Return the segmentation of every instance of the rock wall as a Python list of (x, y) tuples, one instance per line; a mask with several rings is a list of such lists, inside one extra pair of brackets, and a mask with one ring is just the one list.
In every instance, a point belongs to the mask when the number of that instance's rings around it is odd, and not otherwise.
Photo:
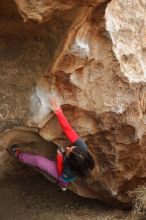
[[(24, 125), (39, 128), (39, 135), (45, 139), (59, 144), (64, 147), (69, 144), (50, 109), (48, 99), (49, 95), (53, 92), (59, 95), (63, 109), (73, 127), (86, 142), (96, 162), (96, 166), (89, 177), (85, 180), (79, 180), (70, 185), (70, 189), (82, 196), (97, 198), (105, 202), (116, 204), (120, 203), (128, 205), (132, 202), (127, 192), (140, 185), (145, 184), (145, 167), (146, 133), (145, 96), (146, 92), (145, 81), (145, 60), (144, 56), (145, 44), (145, 15), (146, 5), (144, 1), (117, 0), (107, 1), (98, 0), (88, 1), (68, 1), (58, 0), (54, 1), (16, 0), (10, 0), (5, 3), (0, 3), (1, 14), (0, 19), (0, 65), (1, 104), (0, 111), (0, 129), (3, 136), (4, 129), (10, 129), (17, 125)], [(10, 161), (10, 157), (5, 151), (6, 145), (1, 142), (1, 153)], [(11, 168), (6, 167), (5, 171), (10, 172)], [(3, 162), (1, 167), (5, 167), (7, 163)]]

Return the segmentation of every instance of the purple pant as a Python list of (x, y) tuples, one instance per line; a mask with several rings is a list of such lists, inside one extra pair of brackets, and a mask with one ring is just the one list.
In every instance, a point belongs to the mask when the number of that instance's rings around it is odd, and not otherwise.
[(20, 161), (28, 165), (30, 165), (34, 167), (38, 168), (42, 171), (43, 171), (50, 176), (54, 177), (58, 182), (58, 185), (61, 187), (65, 187), (69, 184), (67, 183), (66, 183), (59, 177), (58, 179), (58, 174), (56, 162), (52, 160), (48, 160), (48, 159), (42, 156), (38, 155), (36, 155), (28, 153), (19, 153), (18, 156), (19, 161)]

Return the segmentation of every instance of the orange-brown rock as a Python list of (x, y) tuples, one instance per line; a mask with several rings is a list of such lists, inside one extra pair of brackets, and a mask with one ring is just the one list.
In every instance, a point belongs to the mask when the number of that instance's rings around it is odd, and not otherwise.
[[(78, 180), (70, 185), (70, 189), (82, 196), (97, 198), (110, 204), (116, 204), (120, 203), (128, 205), (132, 202), (127, 192), (140, 185), (144, 185), (146, 180), (145, 168), (146, 164), (145, 156), (146, 146), (146, 112), (145, 61), (144, 57), (145, 43), (145, 12), (146, 6), (144, 1), (138, 0), (133, 1), (125, 0), (102, 1), (97, 0), (89, 1), (56, 1), (44, 1), (10, 0), (0, 4), (1, 13), (0, 18), (0, 87), (1, 104), (0, 109), (0, 128), (1, 134), (0, 151), (1, 164), (0, 175), (12, 172), (17, 164), (12, 165), (11, 159), (5, 150), (10, 144), (24, 142), (24, 138), (20, 138), (13, 130), (15, 126), (22, 125), (39, 128), (39, 134), (35, 134), (35, 142), (39, 142), (40, 138), (57, 143), (64, 147), (69, 144), (49, 106), (48, 97), (53, 92), (59, 95), (64, 112), (74, 128), (87, 143), (96, 163), (96, 167), (87, 179)], [(28, 132), (28, 145), (33, 135)], [(5, 129), (10, 129), (10, 140)], [(41, 155), (46, 153), (40, 150)]]
[(16, 3), (18, 7), (18, 9), (20, 13), (24, 19), (24, 21), (30, 20), (34, 20), (39, 22), (40, 23), (45, 21), (49, 19), (56, 14), (61, 11), (63, 11), (68, 10), (72, 8), (85, 6), (90, 7), (96, 7), (98, 3), (104, 2), (107, 0), (80, 0), (82, 1), (74, 0), (67, 0), (69, 1), (63, 0), (45, 0), (47, 1), (39, 0), (15, 0)]

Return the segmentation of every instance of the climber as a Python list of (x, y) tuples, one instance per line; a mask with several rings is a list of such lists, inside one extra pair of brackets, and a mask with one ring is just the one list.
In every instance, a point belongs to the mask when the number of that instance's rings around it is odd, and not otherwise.
[(61, 109), (58, 97), (54, 96), (53, 95), (50, 99), (50, 104), (52, 109), (56, 115), (60, 124), (63, 129), (64, 132), (72, 144), (72, 146), (70, 147), (66, 147), (64, 153), (62, 152), (58, 149), (57, 152), (56, 160), (50, 160), (42, 156), (28, 153), (24, 153), (19, 150), (21, 149), (16, 146), (17, 145), (12, 145), (12, 151), (19, 161), (37, 168), (44, 172), (50, 176), (52, 176), (56, 179), (58, 184), (63, 191), (65, 191), (69, 183), (77, 179), (78, 176), (86, 176), (89, 174), (90, 170), (94, 168), (94, 162), (93, 158), (90, 154), (87, 149), (87, 145), (85, 143), (71, 127), (68, 121), (64, 115), (62, 109)]

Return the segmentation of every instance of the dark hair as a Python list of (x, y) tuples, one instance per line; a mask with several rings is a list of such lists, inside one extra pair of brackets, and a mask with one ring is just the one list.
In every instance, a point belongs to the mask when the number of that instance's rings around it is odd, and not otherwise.
[(93, 158), (90, 153), (86, 150), (83, 149), (79, 147), (75, 147), (69, 155), (69, 164), (72, 170), (74, 170), (78, 175), (83, 176), (87, 176), (89, 174), (90, 170), (94, 168), (95, 164)]

